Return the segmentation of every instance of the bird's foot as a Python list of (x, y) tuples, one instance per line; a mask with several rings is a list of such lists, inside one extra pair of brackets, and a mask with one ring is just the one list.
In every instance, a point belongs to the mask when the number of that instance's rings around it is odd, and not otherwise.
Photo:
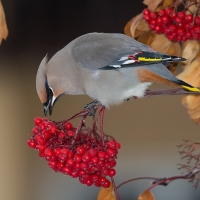
[(101, 104), (99, 102), (99, 101), (96, 100), (88, 104), (84, 107), (84, 110), (89, 110), (90, 114), (89, 112), (89, 116), (94, 116), (97, 108), (97, 105)]
[(130, 96), (129, 98), (124, 99), (124, 101), (128, 101), (133, 98), (136, 99), (138, 98), (134, 96)]

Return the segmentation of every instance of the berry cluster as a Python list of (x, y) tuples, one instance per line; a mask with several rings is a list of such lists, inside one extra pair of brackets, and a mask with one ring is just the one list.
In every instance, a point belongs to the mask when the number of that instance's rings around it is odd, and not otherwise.
[(96, 133), (90, 133), (82, 130), (76, 133), (76, 128), (72, 126), (71, 122), (57, 123), (49, 120), (45, 118), (36, 117), (34, 120), (35, 126), (32, 131), (32, 135), (28, 142), (29, 147), (33, 148), (39, 151), (39, 156), (47, 160), (49, 165), (53, 170), (57, 172), (61, 172), (74, 178), (78, 177), (80, 182), (89, 186), (93, 184), (98, 187), (102, 186), (106, 188), (110, 186), (110, 181), (105, 177), (108, 176), (113, 177), (116, 173), (114, 168), (116, 165), (116, 158), (120, 144), (113, 139), (109, 136), (104, 135), (104, 140)]
[(191, 14), (186, 14), (185, 11), (176, 12), (171, 8), (165, 8), (167, 9), (163, 9), (158, 12), (152, 12), (148, 9), (144, 9), (143, 14), (145, 19), (149, 25), (150, 28), (159, 34), (165, 34), (168, 39), (172, 41), (184, 42), (190, 39), (200, 40), (200, 16), (195, 16), (195, 17)]

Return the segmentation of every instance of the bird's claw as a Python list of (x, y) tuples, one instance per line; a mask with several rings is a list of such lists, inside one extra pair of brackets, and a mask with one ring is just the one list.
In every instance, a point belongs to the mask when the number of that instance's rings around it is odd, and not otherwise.
[(90, 114), (89, 112), (89, 116), (94, 116), (96, 111), (96, 106), (99, 102), (96, 100), (88, 104), (84, 107), (84, 110), (89, 110)]

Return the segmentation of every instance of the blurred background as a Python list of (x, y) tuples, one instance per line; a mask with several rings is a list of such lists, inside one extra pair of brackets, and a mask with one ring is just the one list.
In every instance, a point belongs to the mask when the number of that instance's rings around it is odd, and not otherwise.
[[(9, 31), (9, 36), (0, 47), (0, 89), (1, 93), (0, 104), (0, 160), (0, 200), (69, 200), (96, 199), (99, 189), (94, 187), (88, 187), (79, 183), (78, 179), (73, 179), (60, 173), (56, 173), (47, 166), (47, 161), (39, 159), (37, 152), (27, 147), (27, 140), (30, 136), (33, 125), (33, 119), (37, 116), (43, 116), (43, 108), (40, 102), (35, 89), (35, 76), (40, 62), (47, 53), (50, 57), (72, 40), (81, 35), (90, 32), (114, 32), (123, 33), (124, 26), (131, 18), (142, 11), (144, 7), (141, 1), (128, 0), (124, 1), (116, 0), (69, 0), (65, 1), (59, 0), (2, 0)], [(167, 177), (181, 173), (177, 168), (177, 163), (182, 163), (176, 145), (182, 143), (182, 139), (189, 139), (195, 141), (199, 141), (200, 128), (189, 119), (186, 110), (181, 106), (181, 96), (155, 97), (137, 100), (131, 100), (123, 105), (106, 110), (105, 117), (105, 132), (114, 136), (121, 144), (117, 164), (116, 184), (131, 178), (142, 176)], [(179, 199), (184, 200), (200, 200), (199, 187), (195, 191), (190, 183), (184, 180), (180, 180), (170, 183), (168, 187), (159, 186), (152, 190), (157, 200)], [(65, 95), (56, 104), (52, 117), (47, 116), (56, 121), (60, 121), (66, 119), (83, 108), (92, 99), (84, 96), (69, 96)], [(121, 187), (119, 191), (122, 200), (136, 200), (139, 194), (150, 185), (150, 180), (133, 182)], [(151, 89), (162, 89), (167, 87), (160, 85), (154, 85)]]

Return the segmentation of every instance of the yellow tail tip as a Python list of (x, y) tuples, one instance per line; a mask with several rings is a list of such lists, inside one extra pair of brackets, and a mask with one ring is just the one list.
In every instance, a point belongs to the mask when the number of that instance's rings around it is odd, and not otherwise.
[(195, 87), (191, 87), (182, 85), (182, 87), (190, 91), (195, 92), (200, 92), (200, 90), (199, 89)]

